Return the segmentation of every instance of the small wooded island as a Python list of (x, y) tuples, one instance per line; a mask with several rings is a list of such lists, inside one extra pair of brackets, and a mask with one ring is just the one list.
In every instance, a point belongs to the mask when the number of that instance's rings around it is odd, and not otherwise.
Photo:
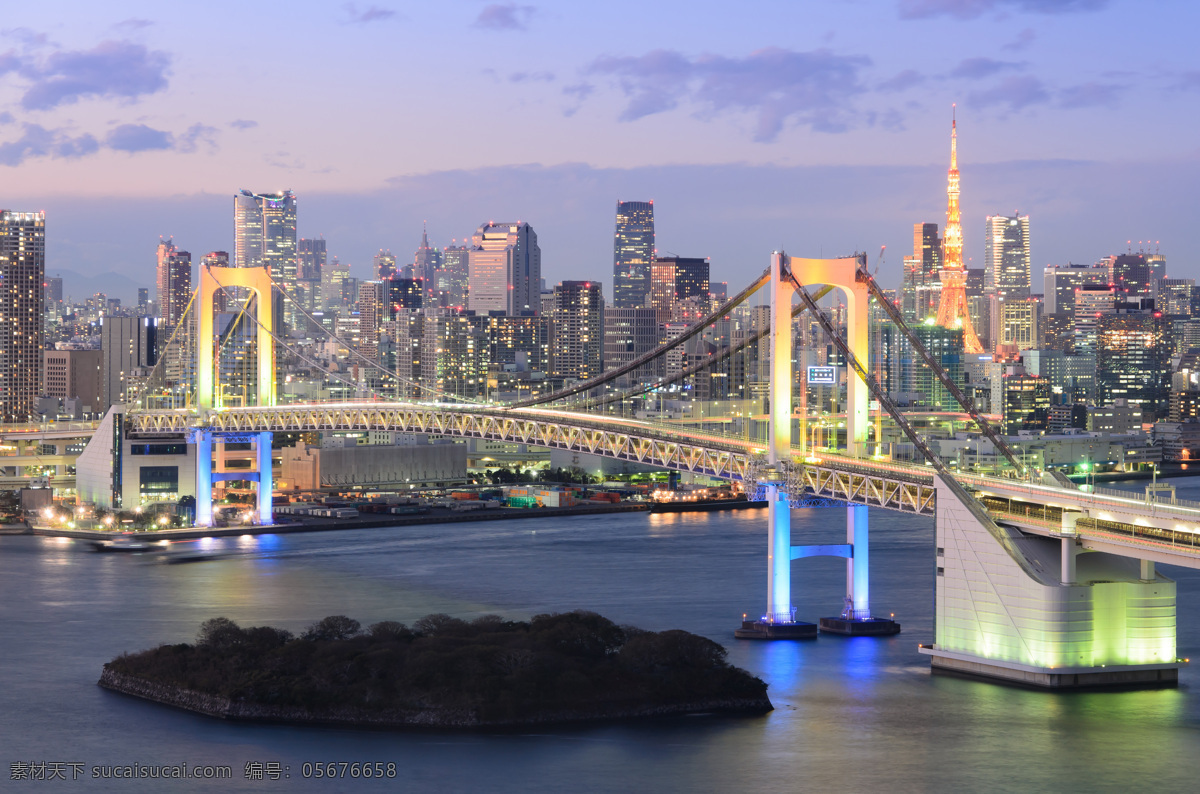
[(443, 614), (428, 615), (410, 626), (386, 620), (363, 630), (357, 620), (331, 615), (299, 635), (269, 626), (243, 628), (223, 617), (203, 622), (195, 644), (165, 645), (135, 654), (124, 654), (105, 665), (99, 684), (111, 690), (226, 719), (370, 727), (479, 727), (703, 713), (761, 714), (772, 710), (764, 681), (726, 662), (726, 649), (712, 640), (680, 630), (653, 632), (617, 625), (596, 613), (579, 611), (535, 616), (527, 623), (490, 615), (469, 622)]

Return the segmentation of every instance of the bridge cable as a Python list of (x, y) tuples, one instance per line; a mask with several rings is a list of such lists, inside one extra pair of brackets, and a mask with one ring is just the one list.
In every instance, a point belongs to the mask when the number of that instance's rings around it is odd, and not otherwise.
[(964, 393), (930, 353), (910, 328), (894, 305), (887, 298), (864, 266), (856, 274), (857, 281), (866, 283), (869, 291), (892, 321), (904, 334), (914, 349), (961, 406), (975, 422), (982, 432), (1009, 461), (1022, 476), (1027, 473), (1027, 467), (1019, 460), (1010, 447), (1000, 436), (986, 419), (977, 409), (972, 399)]
[[(174, 327), (155, 364), (147, 375), (143, 382), (144, 386), (139, 390), (138, 401), (149, 398), (149, 390), (156, 375), (162, 370), (161, 374), (165, 379), (165, 363), (168, 358), (167, 354), (182, 329), (188, 324), (186, 321), (192, 311), (199, 289), (193, 290), (185, 309), (178, 322)], [(188, 398), (185, 394), (185, 405)]]
[(512, 407), (529, 407), (555, 401), (594, 389), (641, 367), (699, 334), (743, 303), (755, 292), (770, 281), (770, 268), (732, 299), (689, 327), (683, 334), (619, 367), (550, 394), (529, 398), (512, 403)]

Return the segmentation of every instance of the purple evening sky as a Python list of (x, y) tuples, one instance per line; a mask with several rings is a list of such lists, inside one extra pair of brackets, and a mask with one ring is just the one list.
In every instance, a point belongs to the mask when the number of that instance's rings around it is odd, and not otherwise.
[(232, 196), (237, 189), (297, 191), (301, 237), (322, 235), (355, 276), (368, 278), (372, 253), (385, 246), (407, 259), (427, 219), (432, 242), (443, 246), (487, 220), (527, 220), (538, 231), (547, 281), (584, 277), (611, 282), (613, 205), (617, 199), (655, 199), (659, 251), (713, 257), (714, 278), (738, 285), (766, 265), (771, 249), (825, 256), (889, 246), (882, 280), (896, 284), (914, 221), (944, 221), (950, 103), (958, 102), (966, 255), (980, 261), (985, 214), (1029, 213), (1036, 282), (1044, 263), (1090, 262), (1143, 240), (1159, 241), (1174, 276), (1200, 277), (1197, 207), (1200, 66), (1194, 45), (1200, 6), (1181, 0), (905, 0), (551, 3), (413, 2), (48, 2), (7, 6), (0, 43), (0, 206), (48, 212), (48, 269), (93, 275), (115, 270), (148, 287), (159, 234), (196, 254), (232, 246)]

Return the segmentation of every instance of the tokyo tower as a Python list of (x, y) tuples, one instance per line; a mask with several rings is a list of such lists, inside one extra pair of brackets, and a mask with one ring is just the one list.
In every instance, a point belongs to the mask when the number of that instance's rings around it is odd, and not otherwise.
[(957, 140), (956, 117), (952, 120), (951, 153), (947, 192), (948, 196), (947, 220), (944, 235), (942, 265), (940, 272), (942, 287), (936, 324), (943, 327), (962, 329), (964, 352), (974, 354), (983, 353), (982, 346), (973, 328), (966, 301), (965, 286), (966, 276), (962, 256), (962, 232), (959, 205), (959, 172), (957, 166)]

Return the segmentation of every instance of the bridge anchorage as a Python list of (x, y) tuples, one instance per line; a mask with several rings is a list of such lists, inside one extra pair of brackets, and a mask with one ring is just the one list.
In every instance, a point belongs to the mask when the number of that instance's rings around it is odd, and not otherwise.
[[(1200, 569), (1200, 506), (1139, 499), (1119, 492), (1091, 493), (1027, 469), (922, 344), (865, 269), (865, 257), (801, 260), (779, 252), (763, 276), (675, 339), (625, 365), (552, 393), (505, 405), (473, 404), (430, 390), (425, 401), (360, 395), (361, 383), (342, 383), (356, 399), (277, 404), (274, 373), (275, 344), (304, 359), (271, 331), (272, 283), (266, 270), (204, 268), (191, 325), (196, 349), (159, 357), (164, 386), (143, 391), (154, 398), (110, 409), (78, 460), (77, 487), (81, 500), (116, 509), (139, 498), (138, 483), (170, 464), (181, 476), (171, 483), (183, 497), (192, 460), (198, 525), (212, 522), (212, 484), (233, 475), (213, 469), (213, 444), (256, 444), (257, 471), (238, 470), (236, 479), (257, 481), (260, 522), (270, 522), (272, 433), (379, 430), (516, 443), (566, 450), (743, 483), (768, 502), (767, 595), (765, 612), (734, 632), (739, 637), (773, 639), (815, 636), (820, 631), (866, 635), (896, 633), (897, 622), (872, 617), (869, 594), (869, 506), (935, 518), (937, 547), (929, 568), (935, 595), (934, 642), (920, 648), (937, 671), (1047, 687), (1169, 685), (1177, 682), (1175, 583), (1155, 570), (1155, 561)], [(707, 426), (665, 425), (606, 412), (590, 413), (564, 401), (575, 396), (583, 408), (601, 408), (632, 393), (612, 393), (613, 382), (705, 330), (768, 284), (771, 294), (769, 406), (767, 441), (710, 432)], [(869, 372), (868, 303), (871, 299), (889, 317), (906, 341), (1010, 465), (997, 475), (949, 471)], [(847, 366), (846, 449), (809, 449), (804, 431), (792, 445), (792, 316), (811, 314)], [(211, 318), (214, 292), (231, 285), (258, 295), (257, 403), (223, 404), (220, 355), (225, 343), (215, 337)], [(791, 562), (816, 555), (845, 558), (847, 574), (843, 614), (814, 623), (798, 622), (791, 599)], [(816, 507), (846, 509), (846, 542), (812, 546), (791, 545), (791, 510)], [(872, 395), (925, 461), (923, 465), (892, 460), (870, 449), (868, 395)], [(833, 288), (844, 292), (846, 329), (843, 334), (815, 301)], [(381, 367), (334, 338), (367, 366)], [(191, 366), (195, 384), (177, 374)]]

